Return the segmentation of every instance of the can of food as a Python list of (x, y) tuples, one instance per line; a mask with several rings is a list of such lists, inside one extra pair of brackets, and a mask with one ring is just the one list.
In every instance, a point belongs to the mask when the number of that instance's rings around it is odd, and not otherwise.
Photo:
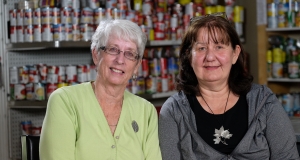
[(38, 66), (36, 65), (32, 65), (28, 66), (29, 68), (29, 82), (31, 83), (35, 83), (39, 82), (39, 81)]
[(58, 76), (59, 68), (56, 66), (47, 66), (48, 71), (47, 74), (47, 83), (58, 83)]
[(41, 38), (42, 36), (42, 41), (53, 41), (53, 40), (52, 25), (50, 24), (44, 24), (43, 23), (42, 28), (41, 32), (42, 30), (42, 34)]
[(42, 29), (41, 25), (34, 25), (33, 28), (33, 38), (34, 42), (41, 42), (42, 40)]
[(64, 24), (65, 28), (64, 26), (65, 32), (64, 30), (65, 35), (64, 38), (65, 36), (65, 41), (72, 41), (73, 40), (72, 25), (73, 24)]
[(25, 100), (26, 96), (26, 93), (25, 84), (14, 84), (14, 100)]
[(146, 59), (142, 59), (142, 67), (143, 77), (148, 77), (149, 75), (149, 67), (148, 60)]
[(45, 87), (43, 83), (34, 83), (34, 87), (35, 99), (36, 100), (40, 101), (45, 100)]
[(80, 27), (78, 24), (73, 24), (72, 27), (72, 33), (73, 41), (77, 41), (81, 40)]
[(17, 42), (24, 42), (24, 27), (22, 26), (18, 26), (16, 27), (17, 37)]
[(112, 18), (115, 19), (120, 19), (121, 17), (121, 13), (119, 9), (115, 8), (113, 9), (112, 10)]
[(268, 24), (268, 28), (277, 28), (278, 26), (278, 16), (270, 16), (268, 17), (267, 18)]
[(137, 89), (137, 93), (135, 94), (144, 94), (145, 92), (145, 81), (143, 77), (138, 77), (136, 81), (137, 87), (136, 85)]
[(82, 83), (82, 82), (86, 82), (87, 80), (87, 66), (85, 65), (77, 65), (77, 82)]
[(52, 25), (53, 29), (53, 40), (56, 41), (64, 41), (65, 39), (65, 31), (64, 24), (54, 24)]
[(151, 1), (146, 1), (142, 3), (142, 11), (143, 15), (152, 15), (153, 7), (153, 2)]
[(145, 89), (145, 93), (150, 94), (156, 93), (157, 91), (157, 84), (156, 77), (152, 76), (150, 76), (148, 77), (145, 78), (146, 83), (145, 81), (146, 84), (145, 87), (146, 85)]
[(77, 9), (73, 9), (71, 15), (72, 20), (72, 24), (79, 24), (80, 23), (81, 11), (78, 7)]
[(33, 83), (28, 83), (25, 85), (26, 91), (26, 99), (29, 100), (35, 100), (34, 86)]
[(23, 24), (26, 26), (29, 25), (33, 25), (33, 12), (31, 8), (27, 8), (29, 9), (25, 9), (24, 12), (24, 20)]
[(52, 92), (54, 92), (58, 87), (58, 85), (53, 83), (47, 83), (46, 90), (47, 99), (49, 99), (50, 96)]
[(165, 75), (163, 75), (161, 76), (162, 80), (162, 92), (166, 92), (169, 91), (169, 84), (168, 86), (169, 78), (167, 74)]
[(38, 68), (39, 78), (40, 82), (45, 83), (47, 82), (47, 76), (48, 70), (47, 72), (48, 69), (46, 64), (38, 64)]
[(51, 20), (52, 24), (60, 24), (61, 22), (60, 8), (55, 7), (53, 8), (52, 9), (52, 22)]
[(168, 72), (167, 67), (168, 69), (167, 62), (167, 58), (161, 57), (160, 60), (161, 76), (162, 74), (164, 76), (168, 74)]
[(91, 36), (93, 32), (94, 28), (92, 24), (81, 24), (80, 27), (80, 36), (82, 41), (87, 41), (91, 40)]
[(33, 25), (41, 25), (41, 9), (40, 8), (36, 8), (35, 10), (34, 8), (33, 15)]
[(68, 83), (77, 82), (77, 67), (74, 65), (69, 65), (67, 66), (66, 67), (66, 80)]
[(157, 92), (160, 93), (162, 92), (162, 79), (159, 75), (157, 78), (156, 76), (156, 80), (157, 84), (156, 83), (157, 87)]
[(233, 21), (236, 23), (243, 23), (244, 21), (244, 8), (241, 6), (236, 5), (235, 7), (234, 5), (234, 16)]
[(17, 9), (11, 9), (10, 11), (9, 9), (9, 14), (10, 26), (17, 26)]
[(42, 24), (50, 25), (52, 20), (52, 14), (51, 16), (52, 12), (52, 8), (48, 7), (43, 7), (41, 10), (41, 18)]
[(61, 83), (66, 81), (66, 70), (65, 66), (57, 66), (58, 68), (58, 83)]
[(267, 6), (267, 13), (268, 17), (274, 17), (278, 15), (278, 5), (275, 3), (268, 3)]
[(278, 18), (277, 23), (277, 27), (280, 28), (285, 28), (287, 23), (287, 20), (285, 15), (284, 14), (282, 15), (277, 16)]
[(28, 66), (20, 66), (22, 67), (18, 67), (19, 82), (25, 84), (29, 82), (29, 70)]
[(92, 24), (93, 22), (93, 11), (92, 9), (88, 7), (84, 7), (81, 11), (81, 20), (80, 18), (81, 23), (88, 24)]
[(17, 17), (16, 24), (18, 26), (23, 26), (24, 24), (23, 25), (24, 19), (24, 9), (18, 9), (17, 12), (16, 19)]
[(61, 8), (61, 19), (62, 23), (67, 24), (71, 24), (72, 22), (72, 16), (71, 18), (72, 14), (72, 8), (70, 7), (65, 7)]
[(155, 22), (154, 25), (154, 33), (155, 31), (154, 35), (154, 39), (157, 40), (164, 40), (165, 36), (165, 26), (164, 22)]
[(34, 38), (33, 31), (34, 33), (34, 30), (32, 25), (26, 25), (28, 26), (24, 26), (24, 42), (33, 42)]
[(17, 26), (10, 26), (10, 42), (13, 43), (17, 43), (18, 42), (17, 39)]
[(31, 135), (32, 122), (30, 121), (22, 121), (20, 125), (21, 125), (21, 131), (22, 133), (20, 134), (25, 135)]
[(105, 9), (103, 8), (97, 8), (93, 10), (95, 11), (94, 12), (93, 23), (97, 25), (103, 20), (105, 19)]
[(19, 83), (18, 76), (19, 78), (18, 69), (16, 66), (12, 66), (14, 67), (10, 67), (9, 70), (9, 78), (10, 76), (9, 80), (10, 84), (18, 84)]

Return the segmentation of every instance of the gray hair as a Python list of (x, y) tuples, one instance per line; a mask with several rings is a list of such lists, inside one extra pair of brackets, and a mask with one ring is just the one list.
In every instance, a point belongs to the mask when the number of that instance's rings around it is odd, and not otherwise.
[(137, 51), (140, 58), (140, 60), (143, 56), (145, 48), (147, 42), (147, 38), (146, 35), (137, 24), (131, 21), (127, 20), (115, 19), (117, 20), (107, 20), (101, 21), (94, 34), (92, 37), (91, 44), (91, 48), (92, 52), (95, 48), (97, 52), (98, 50), (99, 52), (100, 47), (105, 46), (111, 35), (117, 36), (119, 38), (127, 41), (128, 40), (135, 43), (137, 47)]

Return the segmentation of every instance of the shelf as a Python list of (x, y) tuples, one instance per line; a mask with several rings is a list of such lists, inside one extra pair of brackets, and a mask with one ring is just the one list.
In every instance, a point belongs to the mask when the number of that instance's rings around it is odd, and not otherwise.
[[(32, 42), (16, 43), (12, 43), (6, 44), (6, 46), (7, 50), (12, 51), (31, 50), (39, 50), (53, 48), (90, 48), (91, 44), (91, 42), (89, 41), (53, 41), (51, 42)], [(155, 46), (166, 46), (179, 45), (181, 44), (181, 40), (174, 41), (170, 40), (161, 40), (159, 41), (148, 41), (147, 44), (148, 47)]]
[(287, 78), (268, 78), (268, 80), (267, 78), (268, 82), (295, 82), (298, 83), (296, 82), (300, 83), (300, 78), (295, 79)]
[[(33, 109), (42, 108), (46, 108), (47, 104), (47, 101), (38, 101), (22, 100), (23, 101), (19, 100), (21, 101), (9, 101), (9, 108), (22, 109)], [(151, 101), (152, 100), (154, 99), (167, 98), (176, 93), (178, 92), (176, 91), (168, 91), (170, 92), (157, 93), (151, 94), (147, 94), (137, 95), (139, 96), (146, 99)]]
[(287, 27), (285, 28), (266, 28), (266, 31), (300, 31), (300, 27)]
[(48, 101), (33, 101), (27, 100), (23, 100), (21, 101), (9, 101), (8, 103), (10, 108), (22, 109), (22, 108), (26, 109), (30, 108), (34, 109), (35, 108), (46, 108), (47, 102)]

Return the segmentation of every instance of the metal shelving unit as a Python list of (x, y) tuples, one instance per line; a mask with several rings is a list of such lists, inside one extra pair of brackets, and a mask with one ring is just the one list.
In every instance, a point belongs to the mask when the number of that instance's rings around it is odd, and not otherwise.
[[(6, 44), (6, 47), (8, 51), (15, 51), (34, 50), (40, 50), (56, 48), (90, 48), (91, 42), (89, 41), (53, 41), (49, 42), (32, 42), (16, 43), (12, 43)], [(161, 40), (159, 41), (148, 41), (147, 43), (147, 47), (153, 47), (178, 45), (182, 44), (180, 40), (172, 41), (174, 40)]]
[(267, 81), (270, 82), (289, 82), (287, 83), (291, 82), (300, 83), (300, 78), (293, 79), (289, 78), (268, 78)]

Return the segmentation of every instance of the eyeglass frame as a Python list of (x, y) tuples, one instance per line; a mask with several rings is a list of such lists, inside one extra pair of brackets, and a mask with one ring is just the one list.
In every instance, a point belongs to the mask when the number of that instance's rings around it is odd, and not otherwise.
[(200, 16), (190, 18), (190, 25), (194, 24), (193, 23), (206, 17), (213, 16), (217, 17), (221, 17), (228, 21), (229, 21), (228, 16), (227, 18), (226, 12), (215, 12), (217, 13), (208, 14)]
[[(111, 47), (102, 46), (98, 48), (100, 48), (100, 49), (107, 53), (111, 55), (119, 55), (122, 51), (124, 53), (124, 57), (125, 57), (129, 60), (134, 61), (138, 60), (140, 57), (140, 55), (138, 53), (134, 52), (132, 53), (136, 55), (134, 59), (131, 59), (127, 57), (125, 53), (126, 51), (123, 51), (116, 47), (111, 46), (114, 48), (115, 48), (119, 49), (116, 51), (119, 53), (115, 54), (112, 54), (107, 52), (106, 50)], [(130, 50), (126, 50), (128, 51)]]

